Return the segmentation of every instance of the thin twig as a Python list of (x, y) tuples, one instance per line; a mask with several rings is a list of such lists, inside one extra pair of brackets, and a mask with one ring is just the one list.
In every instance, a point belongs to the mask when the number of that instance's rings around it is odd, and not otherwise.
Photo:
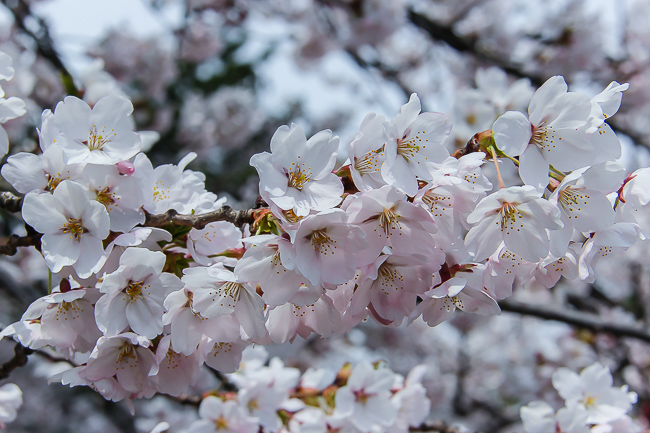
[(198, 229), (203, 229), (208, 223), (219, 221), (228, 221), (239, 227), (255, 222), (255, 210), (233, 210), (229, 205), (225, 205), (215, 211), (203, 214), (195, 215), (181, 215), (176, 211), (172, 209), (163, 214), (157, 214), (155, 215), (147, 214), (144, 226), (162, 228), (170, 224), (192, 227)]
[(511, 301), (500, 301), (499, 305), (503, 311), (532, 316), (548, 320), (553, 320), (563, 322), (578, 327), (583, 328), (600, 333), (609, 333), (619, 337), (628, 337), (650, 342), (650, 334), (647, 329), (640, 326), (631, 326), (611, 323), (604, 320), (597, 315), (570, 310), (558, 307), (551, 308), (542, 306), (523, 303), (509, 300)]

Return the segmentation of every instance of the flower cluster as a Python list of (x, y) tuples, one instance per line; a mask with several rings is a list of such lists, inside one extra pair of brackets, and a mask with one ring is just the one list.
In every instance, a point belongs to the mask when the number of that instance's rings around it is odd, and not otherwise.
[[(647, 237), (647, 168), (628, 175), (616, 160), (622, 147), (605, 121), (617, 111), (625, 86), (614, 83), (592, 99), (569, 91), (562, 77), (553, 77), (532, 95), (527, 113), (508, 111), (489, 130), (478, 133), (465, 149), (451, 155), (445, 146), (452, 126), (445, 114), (424, 112), (415, 93), (392, 120), (372, 112), (365, 118), (356, 137), (347, 146), (348, 162), (337, 167), (339, 140), (328, 129), (309, 137), (295, 124), (278, 128), (271, 141), (271, 151), (252, 156), (250, 163), (259, 172), (261, 204), (248, 222), (215, 218), (192, 227), (175, 224), (169, 215), (199, 216), (216, 214), (225, 201), (205, 190), (204, 175), (185, 168), (196, 155), (190, 154), (177, 164), (154, 167), (142, 150), (146, 136), (135, 132), (131, 101), (121, 96), (106, 96), (92, 106), (69, 95), (52, 110), (43, 112), (39, 134), (41, 154), (15, 153), (2, 168), (2, 175), (23, 197), (22, 218), (40, 237), (40, 250), (50, 271), (60, 279), (57, 287), (27, 308), (20, 321), (4, 329), (0, 336), (12, 336), (29, 348), (51, 347), (76, 366), (52, 378), (65, 384), (90, 386), (112, 401), (150, 397), (159, 392), (179, 396), (197, 381), (203, 364), (227, 374), (237, 370), (247, 345), (281, 343), (316, 334), (324, 337), (343, 334), (369, 317), (384, 325), (397, 325), (421, 318), (432, 327), (451, 318), (457, 310), (489, 316), (501, 312), (497, 302), (524, 285), (554, 286), (559, 278), (592, 280), (595, 260)], [(353, 421), (348, 431), (404, 428), (410, 424), (398, 416), (404, 396), (390, 371), (360, 364), (334, 395), (334, 415)], [(219, 413), (213, 424), (236, 417), (249, 428), (235, 403), (206, 399), (206, 413)], [(278, 431), (277, 406), (252, 415), (269, 431)], [(292, 385), (262, 395), (274, 404), (284, 401)], [(520, 178), (506, 186), (501, 170), (514, 172), (517, 164)], [(495, 164), (496, 179), (488, 180), (487, 159)], [(256, 387), (237, 397), (250, 402)]]
[(381, 362), (374, 363), (364, 362), (354, 366), (347, 364), (337, 373), (331, 370), (309, 368), (302, 376), (298, 369), (285, 367), (279, 358), (272, 358), (268, 366), (264, 366), (267, 356), (264, 349), (248, 349), (244, 352), (242, 368), (227, 377), (237, 391), (219, 391), (202, 399), (199, 409), (200, 418), (188, 427), (188, 432), (214, 433), (221, 431), (230, 431), (242, 433), (256, 433), (261, 430), (265, 431), (287, 433), (339, 431), (354, 432), (383, 432), (406, 433), (410, 427), (420, 426), (426, 418), (430, 409), (430, 402), (421, 383), (425, 370), (424, 366), (415, 367), (406, 378), (394, 373)]
[(524, 426), (524, 430), (528, 433), (551, 433), (559, 431), (567, 433), (608, 433), (613, 431), (625, 433), (637, 433), (643, 430), (628, 414), (637, 399), (636, 393), (628, 392), (627, 385), (620, 387), (612, 387), (613, 380), (609, 368), (597, 363), (584, 369), (579, 375), (566, 368), (560, 368), (553, 375), (553, 385), (565, 402), (565, 406), (555, 412), (548, 403), (541, 401), (535, 401), (521, 408), (520, 412)]

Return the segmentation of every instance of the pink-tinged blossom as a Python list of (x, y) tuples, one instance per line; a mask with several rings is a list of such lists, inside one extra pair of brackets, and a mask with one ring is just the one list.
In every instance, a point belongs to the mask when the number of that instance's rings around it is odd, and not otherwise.
[(524, 259), (519, 255), (514, 253), (507, 248), (505, 244), (501, 244), (498, 250), (490, 256), (485, 265), (485, 269), (483, 273), (483, 285), (491, 297), (498, 300), (504, 299), (512, 295), (513, 289), (517, 286), (522, 285), (530, 279), (537, 264)]
[(187, 165), (197, 157), (196, 153), (191, 152), (181, 159), (178, 165), (167, 164), (159, 166), (154, 169), (150, 160), (142, 153), (138, 154), (134, 160), (135, 171), (132, 176), (140, 180), (145, 197), (144, 209), (148, 212), (154, 214), (164, 213), (172, 208), (181, 214), (198, 214), (210, 211), (219, 207), (225, 202), (225, 198), (217, 200), (217, 196), (205, 190), (205, 174), (185, 169)]
[(243, 351), (250, 344), (242, 340), (227, 342), (221, 342), (210, 339), (204, 341), (200, 348), (205, 351), (205, 363), (210, 367), (224, 373), (234, 373), (239, 367)]
[(421, 315), (423, 320), (430, 326), (435, 326), (451, 318), (457, 309), (470, 313), (486, 316), (499, 314), (501, 310), (496, 302), (483, 287), (482, 277), (485, 265), (456, 265), (440, 271), (441, 279), (448, 278), (447, 280), (437, 284), (429, 291), (422, 296), (423, 300), (414, 310), (411, 320)]
[[(49, 382), (59, 382), (63, 385), (69, 385), (70, 387), (83, 386), (90, 386), (106, 399), (115, 402), (127, 399), (127, 404), (132, 411), (134, 410), (133, 406), (129, 399), (133, 394), (122, 387), (114, 377), (110, 377), (93, 381), (86, 379), (83, 375), (84, 367), (75, 367), (60, 373), (54, 374), (49, 378)], [(153, 387), (150, 390), (153, 395)]]
[(265, 431), (276, 432), (282, 427), (282, 421), (278, 415), (278, 410), (282, 407), (282, 403), (289, 397), (287, 392), (279, 390), (272, 386), (272, 383), (258, 382), (240, 390), (237, 395), (239, 403), (242, 407), (246, 408), (249, 415), (257, 418), (260, 425)]
[(131, 158), (140, 151), (141, 143), (139, 135), (134, 132), (134, 123), (130, 115), (133, 110), (133, 106), (129, 100), (120, 96), (107, 96), (99, 100), (92, 108), (82, 100), (72, 96), (68, 96), (57, 105), (54, 112), (54, 123), (61, 132), (53, 142), (62, 148), (68, 163), (90, 163), (102, 165), (112, 165)]
[(534, 280), (549, 289), (555, 286), (561, 277), (563, 277), (570, 281), (578, 278), (578, 256), (571, 244), (564, 255), (558, 258), (550, 255), (538, 263), (532, 274)]
[(247, 284), (239, 279), (230, 271), (225, 268), (222, 264), (218, 263), (209, 267), (188, 268), (184, 270), (183, 282), (193, 290), (193, 307), (195, 311), (205, 318), (209, 318), (233, 314), (239, 322), (246, 333), (253, 341), (262, 342), (266, 339), (267, 333), (264, 323), (265, 319), (263, 313), (264, 303), (261, 297)]
[(543, 189), (548, 183), (549, 164), (562, 171), (570, 171), (591, 164), (594, 157), (593, 147), (590, 141), (590, 134), (582, 127), (588, 124), (592, 108), (591, 103), (585, 95), (573, 92), (567, 92), (567, 85), (562, 77), (556, 76), (546, 81), (535, 93), (528, 108), (528, 117), (521, 112), (509, 111), (495, 121), (493, 127), (495, 144), (508, 156), (520, 156), (519, 173), (525, 184)]
[(391, 388), (395, 381), (395, 374), (386, 367), (382, 365), (376, 368), (368, 362), (363, 362), (354, 366), (346, 385), (338, 389), (335, 396), (335, 414), (347, 417), (355, 427), (362, 431), (370, 431), (374, 429), (392, 425), (397, 418), (397, 408), (391, 401)]
[(541, 192), (531, 185), (503, 188), (481, 200), (471, 214), (467, 217), (467, 222), (474, 225), (465, 238), (465, 244), (468, 250), (474, 254), (474, 260), (480, 261), (491, 255), (499, 246), (501, 242), (505, 243), (508, 249), (531, 262), (535, 262), (547, 256), (549, 251), (549, 236), (546, 229), (555, 230), (561, 228), (560, 211), (556, 206), (541, 198)]
[(356, 254), (368, 246), (364, 233), (360, 227), (346, 223), (346, 212), (339, 209), (332, 209), (308, 217), (302, 220), (298, 229), (293, 235), (293, 239), (296, 250), (296, 256), (295, 261), (297, 270), (316, 286), (322, 283), (337, 284), (342, 284), (353, 278), (356, 271)]
[(552, 377), (554, 386), (562, 398), (566, 400), (567, 405), (575, 405), (582, 406), (587, 411), (587, 422), (592, 424), (607, 423), (615, 420), (630, 411), (633, 403), (637, 402), (637, 395), (633, 392), (628, 392), (627, 386), (619, 387), (613, 387), (613, 380), (608, 367), (596, 363), (584, 369), (579, 375), (566, 368), (557, 369)]
[(189, 426), (189, 431), (196, 433), (257, 433), (259, 429), (259, 424), (256, 418), (251, 417), (246, 414), (244, 410), (237, 402), (230, 400), (225, 402), (214, 396), (207, 396), (201, 403), (199, 407), (199, 415), (201, 419), (194, 422)]
[(16, 385), (12, 383), (8, 383), (0, 386), (0, 429), (4, 428), (6, 424), (11, 422), (16, 419), (18, 410), (22, 405), (23, 402), (21, 389)]
[(260, 235), (244, 239), (244, 243), (254, 243), (255, 245), (247, 249), (243, 257), (238, 261), (234, 271), (238, 278), (249, 283), (258, 283), (263, 291), (262, 297), (265, 303), (271, 308), (281, 305), (293, 298), (301, 290), (303, 295), (300, 299), (294, 299), (295, 304), (302, 306), (315, 302), (325, 290), (320, 286), (312, 286), (305, 277), (295, 270), (295, 253), (293, 245), (284, 237), (272, 235)]
[(50, 146), (45, 149), (42, 154), (36, 155), (31, 153), (21, 152), (13, 155), (8, 158), (7, 163), (2, 166), (2, 176), (18, 191), (24, 194), (34, 191), (45, 192), (47, 191), (52, 192), (61, 181), (66, 180), (76, 180), (81, 177), (83, 166), (79, 164), (66, 164), (63, 157), (63, 153), (60, 147), (56, 146)]
[[(9, 120), (22, 116), (26, 113), (25, 102), (21, 99), (16, 97), (4, 98), (5, 94), (4, 90), (0, 86), (0, 123), (4, 123)], [(12, 57), (3, 52), (0, 52), (0, 80), (12, 80), (15, 70), (12, 65)], [(9, 140), (6, 130), (0, 124), (0, 158), (7, 154), (9, 146)]]
[(105, 206), (110, 218), (110, 230), (116, 232), (128, 232), (137, 225), (145, 222), (145, 215), (142, 209), (144, 202), (144, 193), (137, 179), (133, 177), (120, 175), (116, 166), (106, 166), (87, 164), (83, 172), (83, 179), (86, 183), (89, 191), (89, 196)]
[(359, 226), (364, 233), (369, 246), (355, 255), (358, 266), (366, 265), (375, 261), (385, 246), (390, 246), (393, 253), (399, 255), (419, 254), (432, 257), (433, 263), (441, 258), (442, 253), (436, 250), (432, 234), (437, 231), (434, 221), (428, 212), (421, 207), (407, 201), (403, 193), (391, 186), (386, 185), (378, 189), (372, 190), (349, 198), (344, 205), (349, 223)]
[(356, 315), (370, 305), (372, 312), (380, 317), (382, 321), (390, 323), (395, 322), (399, 323), (403, 318), (411, 314), (417, 305), (417, 297), (430, 290), (433, 280), (433, 273), (437, 271), (444, 260), (444, 255), (440, 250), (438, 255), (426, 256), (414, 255), (410, 256), (382, 255), (368, 267), (364, 275), (357, 281), (358, 285), (351, 302), (351, 312)]
[(426, 390), (422, 384), (423, 377), (427, 370), (426, 365), (418, 365), (409, 372), (403, 387), (392, 396), (391, 400), (395, 406), (399, 408), (396, 421), (394, 425), (390, 427), (390, 431), (396, 433), (408, 433), (411, 427), (418, 427), (426, 420), (429, 415), (431, 406), (431, 402), (426, 395)]
[(156, 374), (158, 370), (158, 361), (153, 352), (149, 349), (151, 342), (144, 337), (131, 333), (125, 333), (112, 337), (100, 337), (85, 367), (78, 373), (81, 378), (94, 382), (104, 379), (115, 377), (120, 386), (130, 393), (145, 393), (152, 395), (155, 388), (155, 384), (150, 377)]
[(23, 220), (37, 231), (44, 234), (41, 241), (43, 255), (50, 269), (55, 273), (59, 272), (65, 266), (73, 266), (76, 271), (81, 278), (87, 278), (103, 264), (102, 258), (104, 253), (102, 242), (109, 234), (109, 216), (104, 206), (93, 200), (88, 200), (86, 191), (80, 184), (67, 180), (60, 183), (53, 194), (42, 194), (32, 193), (25, 196), (22, 211)]
[(615, 221), (615, 212), (611, 203), (607, 196), (610, 192), (615, 191), (622, 182), (625, 175), (623, 167), (618, 163), (610, 162), (574, 171), (565, 177), (549, 198), (550, 202), (556, 205), (561, 210), (561, 219), (564, 225), (562, 229), (551, 232), (551, 252), (558, 256), (563, 255), (572, 236), (574, 229), (580, 232), (590, 233), (607, 228), (613, 225)]
[(159, 366), (156, 376), (157, 388), (158, 392), (176, 396), (186, 392), (189, 387), (195, 384), (199, 374), (201, 365), (203, 364), (203, 354), (199, 351), (186, 355), (174, 351), (171, 347), (171, 336), (165, 335), (158, 344), (156, 351), (156, 356)]
[(315, 300), (311, 304), (303, 305), (297, 305), (291, 300), (270, 310), (268, 314), (267, 327), (271, 339), (274, 343), (281, 344), (288, 341), (293, 342), (298, 335), (305, 339), (310, 336), (312, 332), (324, 337), (330, 337), (340, 325), (341, 320), (341, 316), (334, 306), (330, 298), (326, 295), (322, 295)]
[(583, 244), (579, 259), (579, 278), (591, 283), (595, 278), (595, 272), (593, 267), (600, 258), (624, 251), (636, 243), (640, 236), (640, 230), (639, 226), (633, 223), (629, 223), (619, 222), (606, 229), (593, 233)]
[(181, 290), (169, 294), (164, 302), (164, 306), (167, 310), (163, 316), (163, 325), (171, 325), (171, 345), (173, 350), (188, 356), (195, 352), (204, 336), (209, 337), (214, 340), (224, 342), (230, 342), (240, 340), (240, 326), (238, 321), (230, 315), (224, 315), (208, 318), (204, 317), (198, 312), (194, 310), (193, 301), (193, 291), (186, 287)]
[(332, 136), (331, 131), (327, 130), (319, 132), (307, 140), (300, 126), (293, 124), (289, 127), (283, 126), (276, 131), (271, 140), (271, 153), (265, 152), (254, 155), (249, 163), (256, 168), (260, 177), (260, 192), (265, 199), (272, 202), (282, 210), (292, 210), (297, 216), (306, 216), (311, 210), (322, 211), (340, 204), (343, 186), (339, 178), (332, 171), (335, 165), (339, 138)]
[(94, 347), (97, 340), (101, 334), (95, 322), (94, 310), (93, 306), (100, 294), (96, 289), (76, 289), (64, 293), (56, 292), (38, 299), (30, 305), (21, 318), (22, 321), (40, 320), (42, 334), (48, 344), (61, 349), (70, 349), (81, 352), (90, 352)]
[(193, 228), (189, 232), (187, 240), (187, 247), (194, 260), (198, 263), (204, 266), (209, 266), (214, 263), (213, 257), (229, 249), (234, 248), (241, 248), (242, 231), (233, 224), (227, 221), (218, 221), (207, 224), (206, 227), (200, 230)]
[(385, 161), (382, 166), (381, 171), (382, 176), (387, 183), (401, 190), (409, 196), (413, 196), (417, 193), (418, 187), (417, 179), (428, 180), (432, 178), (431, 172), (435, 170), (435, 164), (442, 162), (450, 155), (443, 145), (450, 133), (452, 125), (443, 113), (420, 113), (421, 109), (420, 100), (414, 92), (407, 103), (401, 107), (396, 117), (384, 126), (387, 139), (385, 146)]
[(384, 117), (375, 113), (370, 113), (363, 120), (359, 131), (354, 139), (348, 146), (348, 154), (350, 161), (350, 172), (355, 185), (360, 191), (366, 191), (380, 187), (386, 184), (381, 174), (381, 167), (385, 160), (384, 146), (387, 139), (385, 135), (383, 125), (385, 121)]
[(169, 293), (182, 288), (182, 282), (174, 275), (162, 272), (166, 258), (165, 253), (153, 251), (143, 248), (128, 248), (120, 258), (120, 266), (116, 271), (105, 276), (101, 284), (100, 289), (105, 295), (98, 300), (95, 306), (95, 314), (98, 326), (106, 336), (113, 336), (123, 331), (128, 327), (134, 332), (151, 339), (162, 333), (163, 302)]
[(556, 433), (559, 431), (565, 433), (589, 433), (590, 429), (587, 425), (587, 413), (582, 406), (574, 405), (562, 408), (555, 413), (551, 407), (546, 403), (542, 401), (535, 401), (520, 409), (520, 413), (526, 433)]

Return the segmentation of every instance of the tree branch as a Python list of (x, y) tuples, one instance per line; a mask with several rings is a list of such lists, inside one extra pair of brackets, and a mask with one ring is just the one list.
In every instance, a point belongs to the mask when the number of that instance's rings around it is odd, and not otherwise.
[(240, 227), (246, 224), (252, 224), (255, 220), (255, 210), (251, 209), (247, 210), (233, 210), (229, 205), (225, 205), (215, 211), (198, 215), (181, 215), (176, 211), (172, 209), (163, 214), (147, 214), (144, 226), (162, 228), (169, 224), (192, 227), (198, 229), (203, 229), (208, 223), (219, 221), (228, 221)]
[(9, 212), (13, 213), (21, 211), (23, 200), (23, 196), (17, 196), (10, 192), (6, 191), (2, 191), (0, 194), (0, 208), (4, 209)]
[(0, 365), (0, 380), (8, 378), (10, 374), (14, 369), (25, 366), (28, 360), (28, 355), (32, 354), (34, 351), (21, 345), (20, 343), (16, 343), (14, 347), (14, 356), (8, 361)]
[(650, 342), (650, 334), (645, 328), (638, 326), (621, 325), (607, 322), (600, 317), (596, 315), (556, 307), (552, 308), (513, 301), (499, 301), (499, 305), (503, 311), (532, 316), (548, 320), (553, 320), (563, 322), (577, 327), (584, 328), (599, 333), (609, 333), (619, 337), (628, 337)]
[(42, 234), (38, 233), (37, 234), (25, 236), (11, 235), (6, 243), (0, 246), (0, 255), (6, 255), (11, 256), (16, 254), (18, 247), (39, 246)]

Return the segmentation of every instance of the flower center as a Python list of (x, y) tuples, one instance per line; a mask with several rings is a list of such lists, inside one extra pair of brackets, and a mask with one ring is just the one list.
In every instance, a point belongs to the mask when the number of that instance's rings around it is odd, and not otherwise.
[(216, 430), (227, 430), (229, 429), (229, 425), (227, 420), (221, 415), (214, 422)]
[(392, 230), (400, 230), (401, 226), (399, 222), (399, 216), (394, 212), (394, 208), (389, 209), (385, 209), (382, 213), (379, 214), (378, 219), (379, 225), (383, 228), (384, 232), (387, 236), (390, 236)]
[(378, 280), (380, 284), (381, 290), (384, 294), (388, 295), (390, 293), (389, 289), (397, 290), (403, 290), (404, 288), (403, 284), (404, 278), (393, 266), (383, 263), (378, 270)]
[(506, 234), (510, 234), (512, 230), (513, 231), (520, 231), (523, 227), (523, 223), (517, 223), (517, 219), (522, 219), (522, 214), (513, 203), (504, 202), (500, 211), (501, 217), (501, 223), (500, 221), (501, 231), (506, 230)]
[(128, 362), (131, 360), (137, 361), (137, 357), (134, 346), (129, 343), (124, 343), (120, 350), (116, 363), (120, 363), (124, 361)]
[(110, 191), (109, 187), (108, 186), (103, 189), (99, 191), (96, 191), (96, 200), (107, 208), (114, 205), (115, 201), (113, 197), (114, 193)]
[(369, 152), (359, 158), (355, 158), (355, 168), (361, 175), (379, 171), (381, 166), (380, 156), (383, 154), (382, 149), (378, 149)]
[(443, 216), (443, 212), (448, 208), (452, 208), (452, 198), (450, 197), (438, 194), (431, 191), (426, 192), (422, 198), (422, 202), (426, 204), (429, 208), (434, 217), (439, 217)]
[(81, 219), (68, 218), (68, 223), (60, 227), (62, 232), (70, 235), (69, 238), (73, 238), (78, 242), (82, 234), (87, 233), (87, 230), (83, 227)]
[(411, 159), (415, 157), (420, 150), (420, 146), (416, 145), (416, 138), (411, 138), (406, 141), (406, 135), (401, 139), (397, 139), (397, 154), (402, 156), (407, 162)]
[(144, 281), (140, 281), (136, 282), (131, 281), (124, 290), (126, 294), (130, 297), (132, 301), (135, 300), (140, 297), (140, 298), (144, 299), (144, 296), (142, 294), (142, 290), (144, 283)]
[[(557, 147), (554, 143), (556, 139), (555, 133), (554, 129), (546, 125), (547, 121), (545, 120), (538, 125), (539, 126), (534, 126), (532, 130), (532, 134), (530, 142), (536, 145), (543, 151), (550, 151)], [(562, 140), (562, 137), (558, 137), (557, 140)]]
[(324, 230), (316, 230), (308, 236), (314, 249), (322, 254), (334, 253), (335, 245), (337, 241), (332, 239), (328, 236)]
[[(582, 211), (581, 206), (587, 204), (587, 200), (591, 198), (590, 196), (582, 193), (578, 190), (568, 186), (560, 191), (558, 195), (558, 201), (567, 211), (572, 213), (578, 211)], [(569, 219), (573, 218), (577, 218), (577, 216), (571, 216), (570, 214)]]
[(110, 141), (108, 138), (98, 134), (96, 125), (94, 125), (90, 131), (89, 137), (87, 141), (83, 141), (82, 143), (87, 146), (91, 150), (103, 150), (103, 146)]
[(311, 175), (312, 173), (307, 174), (303, 172), (300, 167), (296, 167), (293, 171), (289, 173), (288, 185), (301, 191), (306, 183), (310, 181), (309, 175)]

